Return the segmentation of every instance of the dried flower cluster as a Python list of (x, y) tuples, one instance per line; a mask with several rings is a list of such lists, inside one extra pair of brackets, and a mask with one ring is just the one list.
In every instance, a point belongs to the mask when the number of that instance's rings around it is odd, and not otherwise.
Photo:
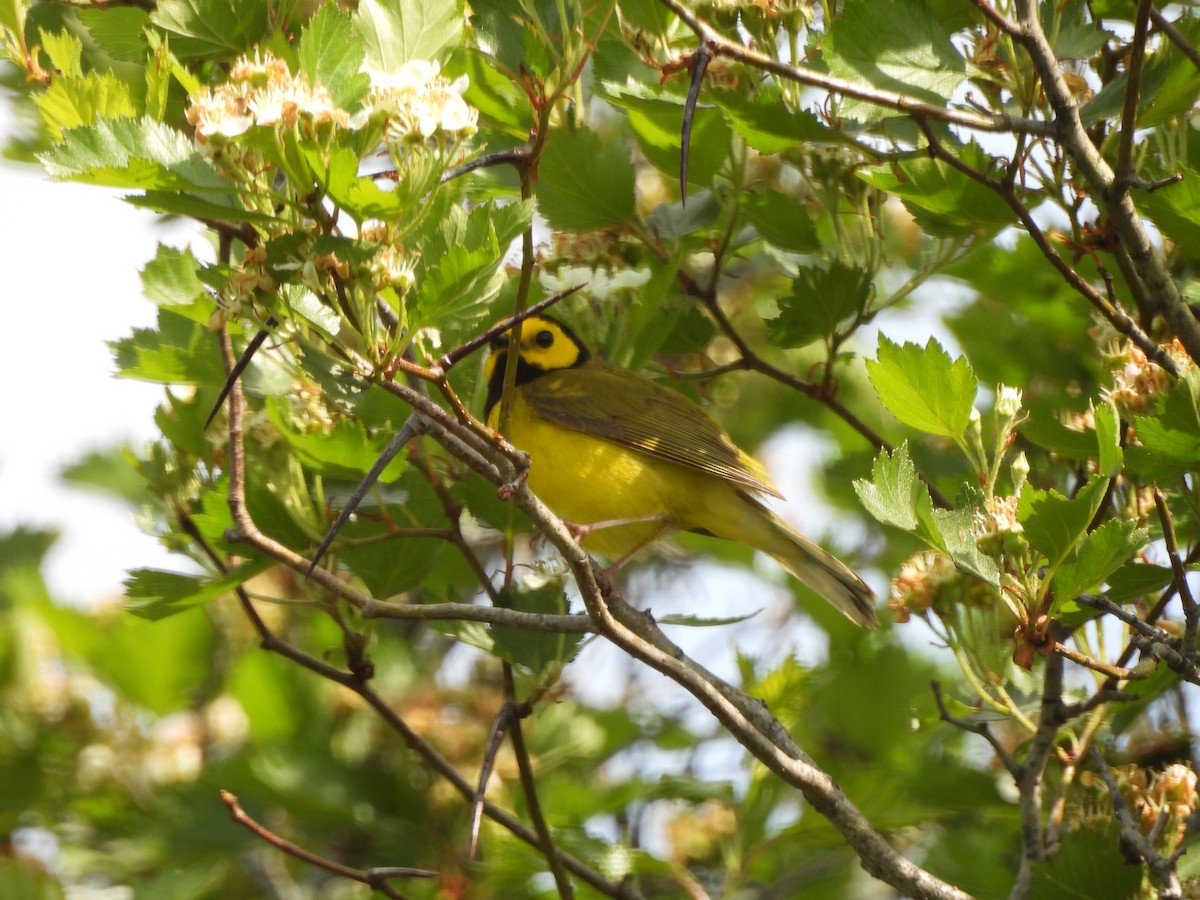
[[(1110, 357), (1116, 366), (1113, 371), (1113, 386), (1107, 393), (1120, 409), (1133, 413), (1144, 413), (1150, 411), (1155, 397), (1170, 387), (1172, 380), (1159, 366), (1148, 359), (1144, 351), (1130, 342), (1125, 344), (1123, 350), (1111, 352)], [(1188, 372), (1196, 366), (1177, 338), (1161, 347), (1178, 366), (1181, 372)]]
[[(1190, 763), (1173, 763), (1158, 771), (1149, 770), (1135, 763), (1112, 768), (1113, 777), (1130, 808), (1138, 819), (1141, 831), (1148, 836), (1158, 831), (1160, 852), (1172, 853), (1184, 838), (1188, 819), (1200, 803), (1197, 792), (1198, 778)], [(1080, 776), (1080, 784), (1089, 792), (1072, 812), (1072, 825), (1105, 829), (1113, 819), (1111, 796), (1103, 779), (1097, 773), (1085, 772)]]

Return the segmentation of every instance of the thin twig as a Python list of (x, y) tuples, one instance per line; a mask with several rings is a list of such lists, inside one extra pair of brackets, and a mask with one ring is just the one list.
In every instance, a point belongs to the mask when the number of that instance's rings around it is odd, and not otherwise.
[(1186, 655), (1192, 655), (1196, 650), (1197, 626), (1200, 619), (1200, 610), (1192, 595), (1184, 566), (1179, 555), (1173, 517), (1159, 488), (1154, 486), (1153, 496), (1163, 533), (1164, 546), (1171, 564), (1175, 586), (1183, 608), (1185, 619), (1185, 630), (1181, 646)]
[(538, 795), (531, 757), (525, 742), (521, 723), (522, 713), (528, 714), (529, 709), (517, 703), (515, 684), (511, 665), (505, 661), (502, 666), (506, 706), (510, 711), (509, 732), (530, 820), (539, 836), (542, 852), (552, 872), (559, 895), (564, 900), (573, 900), (574, 888), (562, 864), (559, 851), (544, 815)]
[(985, 722), (973, 723), (950, 714), (945, 703), (940, 682), (935, 680), (930, 683), (941, 719), (951, 725), (969, 733), (975, 734), (987, 741), (1004, 767), (1015, 780), (1020, 780), (1023, 768), (1012, 756), (1004, 745), (993, 733)]
[[(1171, 857), (1164, 858), (1156, 850), (1150, 838), (1142, 833), (1138, 820), (1099, 750), (1093, 745), (1089, 750), (1099, 772), (1109, 791), (1114, 813), (1120, 828), (1120, 840), (1123, 845), (1137, 853), (1145, 862), (1151, 876), (1159, 888), (1158, 900), (1179, 900), (1182, 896), (1182, 889)], [(1161, 812), (1158, 818), (1166, 819)]]
[(1117, 156), (1116, 172), (1121, 184), (1128, 185), (1127, 179), (1132, 175), (1132, 158), (1138, 111), (1141, 94), (1141, 84), (1144, 71), (1145, 54), (1149, 20), (1152, 4), (1151, 0), (1138, 0), (1134, 23), (1134, 33), (1131, 41), (1126, 69), (1127, 77)]
[(223, 788), (220, 792), (221, 802), (229, 809), (232, 820), (246, 828), (262, 840), (289, 855), (344, 878), (365, 884), (394, 900), (404, 900), (404, 896), (387, 883), (390, 878), (439, 878), (441, 873), (424, 869), (403, 867), (385, 867), (362, 870), (347, 866), (310, 852), (277, 835), (255, 820), (245, 812), (236, 796)]
[(1052, 123), (1002, 114), (979, 114), (928, 102), (895, 92), (875, 88), (806, 67), (791, 65), (727, 39), (697, 16), (680, 0), (658, 0), (675, 14), (715, 56), (723, 56), (797, 83), (860, 100), (909, 115), (922, 116), (980, 131), (1007, 133), (1024, 133), (1050, 136), (1053, 132)]

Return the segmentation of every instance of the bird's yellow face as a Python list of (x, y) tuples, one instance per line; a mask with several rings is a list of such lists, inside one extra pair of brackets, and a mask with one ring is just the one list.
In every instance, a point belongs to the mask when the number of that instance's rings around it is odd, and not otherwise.
[[(516, 385), (524, 384), (548, 372), (583, 365), (591, 355), (578, 337), (565, 325), (552, 317), (538, 315), (523, 321), (518, 352)], [(497, 336), (492, 342), (493, 350), (488, 359), (485, 368), (488, 390), (485, 406), (485, 422), (500, 399), (508, 354), (512, 341), (512, 331)]]

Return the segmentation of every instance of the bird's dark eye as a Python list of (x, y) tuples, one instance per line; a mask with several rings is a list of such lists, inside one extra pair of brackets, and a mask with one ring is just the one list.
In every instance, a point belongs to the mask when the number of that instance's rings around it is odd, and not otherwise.
[(548, 330), (541, 330), (535, 337), (535, 342), (538, 347), (544, 349), (548, 349), (554, 342), (554, 336), (552, 332)]

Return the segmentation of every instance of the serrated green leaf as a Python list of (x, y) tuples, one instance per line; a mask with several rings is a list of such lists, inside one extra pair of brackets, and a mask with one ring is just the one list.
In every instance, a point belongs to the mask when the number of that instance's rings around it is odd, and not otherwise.
[(236, 0), (158, 0), (150, 17), (151, 23), (169, 34), (173, 52), (181, 60), (228, 58), (249, 50), (266, 36), (269, 23), (269, 4)]
[(1200, 243), (1200, 174), (1191, 169), (1182, 169), (1182, 181), (1152, 192), (1137, 192), (1136, 201), (1140, 210), (1151, 219), (1168, 238), (1180, 246), (1195, 246)]
[(1095, 476), (1071, 499), (1053, 490), (1043, 491), (1026, 486), (1019, 499), (1017, 517), (1031, 546), (1045, 555), (1052, 570), (1074, 550), (1098, 510), (1109, 481), (1105, 476)]
[(872, 276), (869, 271), (834, 262), (825, 268), (815, 266), (801, 269), (792, 284), (792, 293), (778, 300), (780, 315), (766, 322), (773, 343), (777, 346), (788, 348), (803, 346), (820, 337), (830, 337), (844, 321), (864, 310), (872, 294)]
[(703, 189), (689, 195), (686, 206), (680, 203), (660, 204), (646, 217), (646, 221), (656, 236), (663, 240), (673, 241), (705, 230), (715, 222), (721, 213), (721, 207), (709, 189)]
[(203, 193), (215, 202), (221, 197), (231, 195), (232, 190), (209, 161), (205, 160), (186, 136), (164, 124), (145, 117), (139, 119), (126, 118), (100, 121), (94, 126), (71, 129), (64, 134), (62, 142), (39, 157), (52, 178), (73, 180), (110, 187)]
[(1160, 591), (1173, 581), (1174, 573), (1170, 567), (1151, 564), (1134, 559), (1111, 574), (1108, 580), (1108, 589), (1104, 595), (1114, 602), (1122, 603)]
[(724, 114), (735, 132), (743, 138), (749, 146), (764, 154), (780, 153), (796, 145), (834, 142), (836, 138), (834, 132), (809, 110), (791, 110), (784, 106), (778, 90), (765, 87), (749, 98), (738, 92), (710, 92), (707, 96)]
[(1090, 14), (1086, 5), (1082, 0), (1068, 0), (1052, 7), (1044, 6), (1038, 9), (1046, 34), (1053, 36), (1052, 46), (1056, 57), (1061, 60), (1082, 59), (1090, 56), (1114, 36), (1099, 27)]
[(764, 240), (782, 249), (794, 252), (805, 253), (816, 251), (820, 246), (815, 223), (799, 200), (768, 188), (757, 193), (742, 195), (741, 207), (747, 219)]
[(127, 609), (140, 618), (155, 621), (171, 616), (207, 602), (237, 587), (274, 564), (268, 557), (246, 563), (220, 577), (190, 575), (155, 569), (138, 569), (131, 572), (124, 584)]
[(371, 177), (358, 177), (359, 159), (355, 153), (346, 148), (334, 147), (325, 160), (325, 151), (317, 146), (309, 146), (302, 151), (312, 169), (330, 197), (358, 222), (368, 219), (399, 220), (410, 214), (438, 184), (442, 169), (436, 157), (431, 154), (418, 155), (411, 165), (406, 169), (405, 176), (389, 190), (384, 190)]
[(450, 48), (458, 43), (465, 20), (461, 0), (361, 0), (353, 16), (354, 27), (361, 39), (367, 67), (379, 72), (391, 73), (404, 63), (417, 60), (440, 62)]
[(81, 69), (82, 46), (77, 38), (65, 31), (51, 34), (41, 30), (40, 35), (52, 65), (59, 73), (45, 91), (33, 95), (33, 100), (55, 141), (61, 141), (64, 132), (78, 127), (92, 125), (101, 120), (133, 116), (137, 114), (128, 86), (113, 73), (92, 71), (85, 75)]
[(1127, 448), (1126, 452), (1129, 468), (1146, 479), (1169, 483), (1200, 469), (1200, 434), (1176, 430), (1165, 426), (1161, 419), (1148, 416), (1136, 416), (1133, 423), (1139, 444)]
[(145, 10), (132, 6), (112, 6), (103, 8), (83, 7), (74, 10), (80, 21), (87, 29), (95, 43), (115, 60), (140, 64), (145, 60), (148, 46), (144, 32), (149, 22), (149, 15)]
[(1194, 368), (1187, 372), (1172, 386), (1163, 403), (1161, 421), (1165, 427), (1191, 434), (1200, 434), (1200, 368)]
[(1128, 864), (1117, 849), (1118, 845), (1117, 825), (1113, 821), (1104, 831), (1098, 832), (1086, 827), (1071, 829), (1063, 834), (1058, 851), (1048, 859), (1034, 865), (1032, 884), (1029, 893), (1030, 900), (1131, 900), (1141, 894), (1142, 867)]
[[(493, 625), (489, 629), (494, 640), (493, 652), (512, 663), (534, 673), (541, 673), (549, 664), (569, 662), (584, 637), (584, 634), (565, 634), (529, 631), (505, 626)], [(497, 598), (496, 606), (541, 614), (565, 614), (571, 612), (561, 582), (553, 582), (538, 588), (522, 590), (503, 590)]]
[[(471, 25), (485, 51), (510, 72), (518, 73), (523, 65), (529, 71), (544, 76), (547, 70), (548, 57), (541, 42), (530, 38), (536, 38), (535, 29), (543, 29), (553, 43), (561, 40), (559, 10), (552, 0), (530, 0), (517, 4), (504, 0), (473, 0)], [(542, 24), (534, 25), (531, 16)]]
[[(934, 509), (932, 515), (941, 544), (958, 568), (999, 589), (1002, 575), (995, 559), (979, 550), (974, 525), (977, 506), (960, 501), (957, 508), (952, 510)], [(980, 494), (978, 498), (981, 504), (983, 498)]]
[(1123, 468), (1123, 452), (1120, 441), (1120, 427), (1117, 409), (1110, 399), (1092, 408), (1098, 446), (1097, 466), (1099, 474), (1111, 478), (1116, 476)]
[(346, 110), (356, 110), (359, 101), (370, 85), (370, 77), (360, 70), (364, 59), (362, 45), (357, 41), (351, 17), (339, 9), (335, 3), (327, 2), (316, 13), (302, 31), (298, 47), (299, 71), (307, 75), (311, 84), (320, 84), (326, 87), (337, 106)]
[(635, 220), (634, 170), (627, 151), (620, 142), (603, 142), (595, 132), (580, 127), (573, 132), (557, 131), (551, 135), (539, 167), (538, 180), (538, 209), (552, 228), (568, 231), (588, 231), (631, 222)]
[[(339, 549), (338, 555), (363, 581), (373, 596), (382, 599), (394, 597), (404, 592), (420, 588), (444, 555), (448, 542), (439, 538), (398, 536), (392, 539)], [(357, 539), (373, 533), (377, 536), (383, 532), (377, 523), (370, 531), (349, 527), (340, 536), (347, 539)], [(370, 507), (361, 510), (358, 516), (370, 515)]]
[(1135, 522), (1113, 520), (1090, 532), (1063, 561), (1054, 574), (1053, 587), (1057, 606), (1074, 599), (1077, 595), (1093, 589), (1116, 571), (1148, 542), (1149, 534), (1146, 529), (1137, 527)]
[(978, 384), (970, 365), (963, 357), (954, 361), (935, 339), (931, 338), (925, 347), (909, 343), (898, 345), (881, 334), (876, 361), (867, 360), (869, 378), (884, 406), (902, 423), (929, 433), (957, 440), (962, 438), (969, 423)]
[[(917, 0), (876, 0), (870, 3), (850, 3), (830, 24), (822, 45), (824, 57), (832, 73), (842, 78), (939, 104), (945, 103), (968, 76), (966, 63), (928, 7)], [(850, 113), (865, 119), (863, 106), (850, 105)]]
[(919, 478), (909, 455), (907, 441), (895, 449), (891, 455), (882, 450), (874, 461), (871, 481), (861, 479), (854, 481), (854, 489), (865, 509), (879, 521), (919, 535), (933, 546), (945, 549), (945, 545), (934, 525), (932, 501), (927, 487)]
[(48, 32), (40, 27), (38, 31), (41, 47), (59, 78), (74, 79), (83, 77), (82, 62), (82, 44), (78, 38), (65, 29), (55, 32)]
[(200, 295), (206, 295), (204, 284), (197, 275), (199, 264), (189, 248), (181, 250), (160, 244), (155, 258), (142, 269), (141, 277), (144, 295), (157, 305), (176, 307), (193, 305)]
[[(361, 425), (349, 419), (339, 419), (328, 432), (300, 432), (293, 425), (283, 402), (268, 397), (266, 406), (269, 418), (278, 429), (298, 459), (308, 468), (332, 477), (357, 478), (367, 472), (382, 454), (392, 436), (385, 434), (368, 435)], [(396, 456), (380, 476), (380, 482), (386, 484), (397, 480), (405, 470), (407, 457), (402, 453)]]
[[(991, 234), (1016, 222), (1013, 212), (998, 194), (941, 160), (922, 157), (888, 165), (861, 168), (856, 171), (857, 177), (877, 188), (900, 198), (921, 227), (932, 236), (955, 237), (972, 234)], [(973, 143), (958, 153), (963, 162), (986, 172), (987, 156)]]
[(167, 308), (159, 308), (159, 329), (134, 329), (133, 336), (111, 343), (120, 376), (166, 384), (221, 385), (225, 382), (225, 369), (215, 337), (209, 329)]
[[(654, 166), (677, 181), (679, 175), (682, 146), (682, 127), (683, 105), (672, 102), (660, 102), (651, 112), (643, 108), (644, 103), (627, 108), (628, 121), (642, 151)], [(721, 110), (699, 104), (694, 112), (689, 142), (688, 183), (699, 188), (709, 188), (720, 171), (726, 166), (730, 151), (731, 132)]]

